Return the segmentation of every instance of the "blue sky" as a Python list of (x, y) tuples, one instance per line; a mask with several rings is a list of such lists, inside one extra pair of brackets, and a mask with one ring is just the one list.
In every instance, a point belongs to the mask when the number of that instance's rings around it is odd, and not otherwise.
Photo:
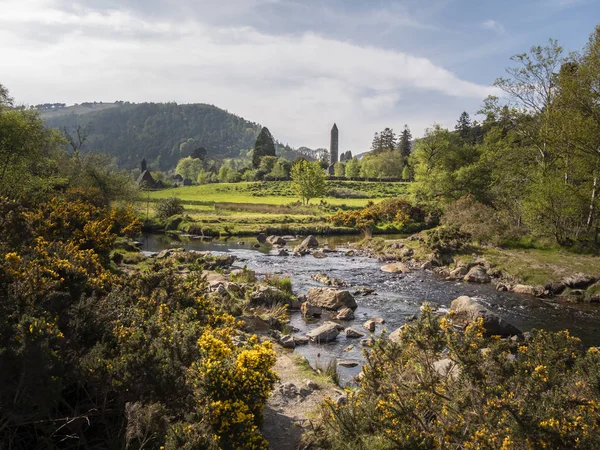
[(499, 93), (491, 85), (510, 63), (509, 57), (555, 37), (569, 51), (581, 49), (600, 20), (600, 0), (429, 0), (360, 0), (181, 0), (174, 2), (149, 0), (0, 0), (0, 80), (21, 103), (104, 101), (115, 100), (197, 102), (211, 103), (269, 127), (276, 138), (293, 146), (327, 147), (330, 125), (336, 121), (340, 129), (340, 151), (351, 150), (356, 154), (367, 150), (374, 132), (388, 126), (399, 131), (406, 122), (417, 137), (435, 122), (451, 128), (463, 109), (474, 115), (487, 95)]

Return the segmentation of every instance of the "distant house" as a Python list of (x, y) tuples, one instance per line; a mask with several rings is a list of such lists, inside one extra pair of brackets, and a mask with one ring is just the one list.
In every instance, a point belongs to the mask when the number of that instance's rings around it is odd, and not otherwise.
[(172, 176), (172, 184), (175, 186), (179, 186), (183, 185), (184, 180), (182, 176), (180, 174), (176, 174)]
[(137, 183), (139, 187), (147, 189), (156, 189), (157, 187), (157, 183), (154, 179), (151, 174), (148, 170), (144, 170), (140, 175), (137, 180)]

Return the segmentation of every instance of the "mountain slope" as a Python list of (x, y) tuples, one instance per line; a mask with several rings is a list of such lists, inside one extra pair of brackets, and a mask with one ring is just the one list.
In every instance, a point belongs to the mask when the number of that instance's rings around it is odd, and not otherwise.
[(241, 150), (251, 149), (261, 128), (258, 124), (249, 121), (211, 105), (201, 104), (149, 103), (136, 104), (122, 103), (109, 108), (87, 112), (83, 114), (71, 113), (66, 115), (64, 109), (60, 115), (51, 113), (43, 115), (49, 127), (73, 129), (79, 125), (85, 125), (89, 123), (91, 127), (84, 150), (108, 153), (116, 157), (120, 166), (126, 169), (136, 168), (144, 157), (149, 164), (155, 163), (162, 170), (174, 167), (179, 159), (189, 155), (194, 148), (203, 147), (207, 149), (209, 157), (222, 158), (238, 156)]

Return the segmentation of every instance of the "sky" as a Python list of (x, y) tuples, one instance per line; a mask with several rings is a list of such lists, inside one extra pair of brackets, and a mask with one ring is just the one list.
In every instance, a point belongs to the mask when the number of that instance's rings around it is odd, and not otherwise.
[(566, 51), (582, 50), (595, 26), (600, 24), (600, 0), (177, 0), (0, 0), (0, 83), (7, 87), (18, 103), (31, 105), (58, 102), (70, 104), (91, 101), (209, 103), (268, 127), (276, 139), (291, 146), (328, 147), (330, 130), (335, 121), (339, 127), (340, 151), (352, 150), (355, 155), (368, 150), (374, 133), (388, 126), (400, 132), (406, 123), (416, 138), (435, 123), (452, 128), (462, 110), (474, 117), (486, 96), (500, 94), (492, 84), (512, 64), (509, 57), (556, 38)]

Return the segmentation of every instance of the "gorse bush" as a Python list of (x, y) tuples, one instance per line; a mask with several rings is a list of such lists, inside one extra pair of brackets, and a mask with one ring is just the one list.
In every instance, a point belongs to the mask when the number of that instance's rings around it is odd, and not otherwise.
[(358, 389), (350, 393), (346, 404), (340, 405), (328, 400), (322, 407), (322, 420), (311, 437), (315, 445), (330, 449), (525, 449), (536, 448), (559, 449), (600, 449), (600, 351), (596, 348), (584, 349), (580, 341), (565, 332), (534, 331), (525, 342), (485, 337), (481, 319), (460, 332), (453, 329), (452, 314), (442, 318), (425, 305), (418, 320), (405, 326), (396, 342), (381, 340), (368, 353)]
[(155, 204), (155, 208), (156, 216), (161, 219), (167, 219), (173, 216), (179, 215), (183, 213), (185, 209), (182, 202), (178, 197), (174, 197), (167, 198), (161, 199)]
[(340, 211), (333, 215), (328, 219), (336, 226), (341, 226), (364, 229), (371, 229), (378, 225), (391, 224), (400, 227), (412, 222), (423, 222), (425, 218), (423, 211), (419, 208), (412, 205), (409, 201), (399, 198), (391, 198), (382, 201), (376, 204), (370, 202), (366, 208), (348, 211)]
[[(67, 202), (58, 197), (41, 204), (28, 206), (0, 198), (0, 368), (0, 448), (24, 449), (35, 448), (59, 449), (64, 448), (211, 449), (226, 448), (262, 449), (268, 447), (259, 430), (264, 405), (276, 379), (272, 368), (276, 356), (270, 345), (240, 335), (235, 345), (233, 339), (239, 331), (227, 305), (208, 295), (207, 284), (198, 271), (184, 277), (177, 273), (178, 258), (151, 263), (148, 271), (127, 275), (109, 270), (109, 259), (117, 234), (139, 233), (139, 222), (130, 211), (98, 207), (84, 200), (80, 192), (79, 199)], [(219, 265), (221, 260), (207, 260), (202, 265)]]

